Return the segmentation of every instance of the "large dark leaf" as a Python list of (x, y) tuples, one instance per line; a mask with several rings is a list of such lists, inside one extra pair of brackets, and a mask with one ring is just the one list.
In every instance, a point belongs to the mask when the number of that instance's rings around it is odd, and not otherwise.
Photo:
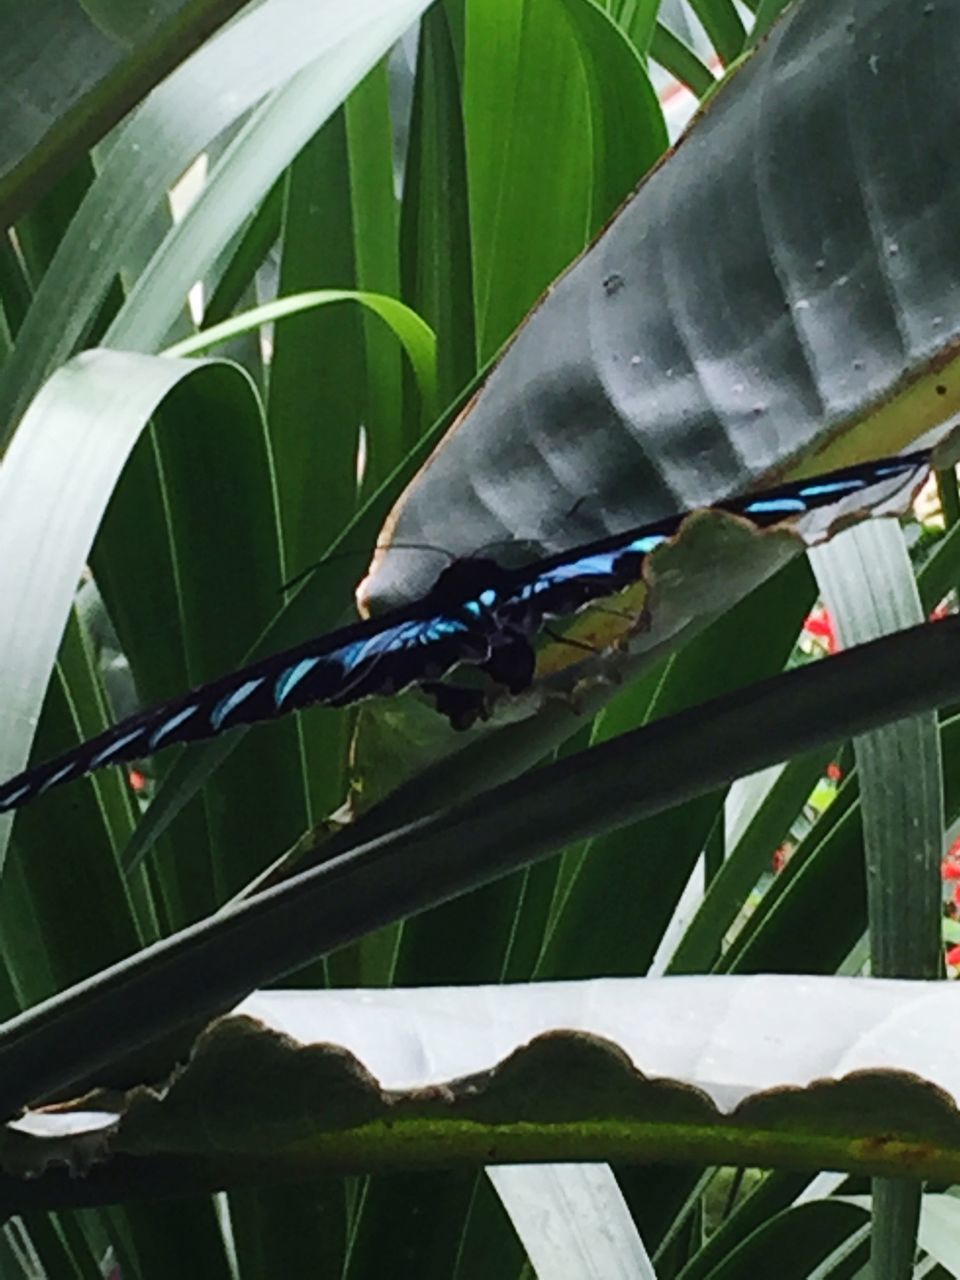
[[(774, 480), (805, 466), (809, 472), (893, 451), (960, 408), (960, 381), (948, 365), (960, 323), (953, 301), (960, 276), (960, 244), (956, 236), (960, 183), (950, 150), (960, 120), (960, 102), (950, 86), (960, 42), (960, 9), (890, 0), (809, 0), (792, 8), (716, 98), (672, 156), (651, 175), (600, 238), (534, 309), (471, 406), (397, 505), (389, 525), (392, 539), (464, 554), (520, 540), (527, 555), (561, 548)], [(436, 574), (435, 555), (380, 555), (365, 590), (373, 609), (422, 592)]]

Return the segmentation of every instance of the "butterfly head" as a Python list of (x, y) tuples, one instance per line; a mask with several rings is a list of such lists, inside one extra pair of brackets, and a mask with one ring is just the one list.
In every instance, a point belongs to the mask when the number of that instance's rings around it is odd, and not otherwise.
[(508, 592), (511, 586), (513, 575), (491, 558), (476, 557), (457, 560), (443, 570), (435, 581), (428, 598), (432, 607), (465, 613), (478, 621), (494, 612), (498, 603)]

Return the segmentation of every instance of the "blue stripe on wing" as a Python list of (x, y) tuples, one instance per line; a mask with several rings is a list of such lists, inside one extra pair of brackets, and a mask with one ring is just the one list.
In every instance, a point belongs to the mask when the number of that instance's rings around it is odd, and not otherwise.
[(277, 678), (274, 687), (274, 704), (278, 710), (282, 709), (286, 697), (307, 674), (316, 667), (321, 660), (318, 655), (300, 659), (291, 666), (285, 668)]
[(163, 718), (157, 728), (153, 730), (148, 740), (148, 752), (152, 753), (164, 744), (164, 740), (189, 718), (197, 713), (200, 709), (200, 702), (191, 702), (188, 706)]
[(240, 686), (224, 696), (215, 706), (209, 716), (209, 723), (212, 730), (217, 733), (224, 727), (229, 717), (265, 683), (266, 677), (260, 676), (254, 679), (244, 681)]
[(755, 515), (803, 513), (809, 510), (809, 503), (798, 497), (780, 497), (768, 499), (757, 499), (747, 504), (743, 509), (745, 514)]

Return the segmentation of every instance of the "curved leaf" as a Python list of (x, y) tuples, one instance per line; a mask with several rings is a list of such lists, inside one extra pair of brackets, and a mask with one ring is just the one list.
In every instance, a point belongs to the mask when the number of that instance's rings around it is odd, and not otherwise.
[(403, 4), (384, 5), (384, 0), (366, 0), (367, 13), (352, 10), (349, 23), (324, 28), (328, 37), (319, 54), (283, 83), (246, 121), (224, 151), (193, 204), (137, 278), (104, 338), (106, 344), (141, 350), (153, 350), (160, 344), (173, 322), (193, 281), (200, 279), (245, 221), (249, 208), (268, 193), (276, 179), (375, 62), (424, 7), (427, 0), (403, 0)]
[(316, 307), (343, 302), (355, 302), (379, 317), (394, 333), (403, 346), (417, 376), (424, 399), (432, 412), (436, 412), (436, 339), (431, 327), (406, 305), (396, 299), (384, 295), (356, 290), (332, 290), (326, 289), (284, 297), (232, 317), (175, 344), (163, 353), (169, 356), (190, 356), (209, 349), (233, 337), (288, 316)]
[[(3, 611), (0, 629), (2, 692), (0, 699), (0, 772), (7, 777), (25, 767), (39, 713), (77, 587), (95, 534), (119, 476), (136, 440), (159, 403), (182, 379), (192, 376), (247, 381), (239, 369), (219, 363), (164, 360), (124, 353), (90, 352), (76, 358), (52, 377), (35, 400), (0, 467), (0, 595), (17, 606)], [(13, 815), (0, 819), (0, 840), (5, 850)]]

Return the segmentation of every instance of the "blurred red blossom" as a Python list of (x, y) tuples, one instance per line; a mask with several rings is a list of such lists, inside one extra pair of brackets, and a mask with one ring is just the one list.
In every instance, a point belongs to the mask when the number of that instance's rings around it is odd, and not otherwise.
[[(960, 836), (952, 844), (943, 858), (941, 864), (941, 876), (943, 880), (952, 881), (960, 881)], [(956, 887), (960, 891), (960, 884)]]
[(830, 653), (838, 652), (839, 646), (831, 615), (824, 605), (818, 603), (807, 617), (804, 624), (804, 631)]

